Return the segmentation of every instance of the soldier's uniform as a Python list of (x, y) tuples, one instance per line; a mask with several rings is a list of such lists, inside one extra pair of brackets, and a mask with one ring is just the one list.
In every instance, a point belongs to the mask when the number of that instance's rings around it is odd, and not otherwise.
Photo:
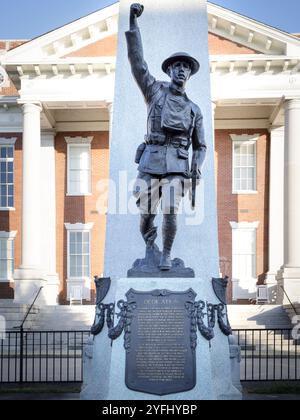
[[(144, 96), (148, 109), (147, 133), (144, 144), (139, 147), (136, 159), (139, 172), (135, 191), (142, 214), (146, 214), (151, 208), (151, 214), (155, 213), (162, 194), (173, 198), (174, 194), (168, 191), (168, 180), (172, 181), (172, 188), (175, 194), (173, 202), (167, 204), (167, 199), (163, 200), (163, 213), (167, 212), (174, 205), (175, 213), (186, 190), (184, 180), (190, 178), (191, 174), (189, 166), (189, 149), (192, 144), (193, 151), (198, 151), (198, 167), (200, 171), (205, 158), (206, 148), (203, 125), (203, 118), (199, 107), (188, 98), (184, 90), (173, 88), (169, 82), (157, 81), (150, 73), (143, 56), (143, 50), (140, 32), (137, 28), (126, 32), (129, 59), (134, 77)], [(151, 206), (147, 200), (151, 196)]]
[[(135, 188), (135, 194), (141, 214), (141, 233), (148, 247), (152, 247), (157, 236), (157, 228), (153, 225), (158, 205), (161, 198), (164, 217), (162, 232), (163, 236), (163, 250), (160, 265), (160, 270), (170, 270), (172, 266), (171, 257), (171, 252), (177, 229), (177, 214), (180, 203), (187, 190), (187, 181), (191, 176), (189, 165), (189, 150), (191, 145), (194, 153), (193, 159), (197, 161), (197, 167), (200, 175), (201, 169), (206, 153), (203, 125), (203, 118), (199, 107), (188, 98), (184, 90), (173, 83), (158, 81), (151, 75), (143, 56), (142, 40), (138, 26), (126, 33), (128, 49), (128, 55), (134, 77), (144, 96), (148, 109), (147, 135), (144, 142), (138, 149), (136, 159), (139, 172)], [(177, 61), (190, 63), (192, 75), (199, 70), (199, 63), (187, 54), (179, 53), (163, 62), (163, 69), (166, 73), (169, 65)]]

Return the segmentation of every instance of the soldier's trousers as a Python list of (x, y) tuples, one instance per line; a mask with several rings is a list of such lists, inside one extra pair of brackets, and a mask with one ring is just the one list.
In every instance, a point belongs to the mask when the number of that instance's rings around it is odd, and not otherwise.
[(190, 181), (181, 175), (176, 175), (158, 176), (140, 172), (137, 178), (134, 189), (134, 195), (137, 199), (137, 204), (142, 215), (151, 214), (156, 216), (159, 204), (161, 203), (162, 213), (165, 214), (177, 214), (181, 202), (188, 190)]

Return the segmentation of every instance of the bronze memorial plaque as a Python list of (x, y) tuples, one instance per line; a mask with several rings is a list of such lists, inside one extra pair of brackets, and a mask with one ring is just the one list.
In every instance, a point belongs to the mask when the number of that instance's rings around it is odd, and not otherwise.
[(126, 386), (131, 390), (160, 396), (192, 390), (196, 385), (196, 372), (195, 339), (192, 334), (192, 320), (189, 313), (189, 306), (195, 302), (196, 293), (191, 289), (185, 292), (172, 292), (164, 290), (158, 290), (150, 292), (138, 292), (131, 289), (127, 294), (128, 303), (133, 309), (130, 316), (130, 324), (127, 337), (126, 380)]

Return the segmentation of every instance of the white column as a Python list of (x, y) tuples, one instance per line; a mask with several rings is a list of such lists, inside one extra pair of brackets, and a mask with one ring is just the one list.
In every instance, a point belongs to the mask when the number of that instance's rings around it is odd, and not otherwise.
[(22, 203), (22, 248), (21, 265), (20, 269), (15, 271), (14, 277), (15, 281), (15, 302), (20, 303), (31, 303), (40, 286), (46, 286), (41, 272), (41, 209), (40, 182), (41, 137), (41, 125), (40, 120), (41, 106), (33, 103), (28, 103), (23, 106), (23, 180)]
[(46, 290), (47, 304), (52, 305), (57, 304), (59, 291), (59, 278), (56, 269), (56, 184), (55, 161), (55, 131), (43, 131), (41, 135), (41, 165), (40, 186), (41, 208), (40, 210), (42, 215), (41, 228), (41, 247), (42, 251), (41, 258), (41, 263), (42, 269), (46, 274), (47, 283)]
[(270, 180), (269, 203), (269, 270), (266, 279), (266, 283), (268, 286), (270, 303), (276, 303), (277, 297), (277, 281), (276, 276), (283, 265), (284, 257), (284, 188), (284, 127), (272, 127), (270, 130), (271, 147), (270, 152)]
[(109, 103), (107, 109), (108, 107), (109, 117), (109, 139), (111, 139), (113, 124), (113, 117), (114, 109), (114, 105), (113, 103)]
[(215, 117), (217, 105), (216, 102), (212, 102), (211, 105), (212, 103), (212, 126), (213, 132), (214, 142), (215, 140)]
[[(300, 99), (294, 99), (286, 102), (285, 115), (285, 145), (284, 186), (285, 190), (284, 199), (284, 218), (285, 222), (284, 229), (284, 265), (278, 277), (279, 283), (284, 286), (286, 292), (292, 302), (300, 302), (300, 204), (300, 143), (299, 139), (300, 131)], [(284, 296), (284, 304), (289, 301)]]
[(25, 104), (23, 107), (24, 117), (23, 140), (23, 191), (22, 214), (22, 268), (39, 269), (40, 267), (40, 181), (41, 127), (40, 120), (41, 106), (33, 104)]

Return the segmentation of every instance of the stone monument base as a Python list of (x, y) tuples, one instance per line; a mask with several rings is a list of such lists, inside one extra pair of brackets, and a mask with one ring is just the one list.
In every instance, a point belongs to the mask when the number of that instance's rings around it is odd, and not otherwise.
[[(230, 354), (229, 337), (223, 334), (217, 322), (214, 329), (214, 337), (210, 342), (197, 331), (197, 345), (195, 351), (196, 366), (195, 370), (196, 386), (190, 391), (160, 396), (131, 390), (125, 385), (126, 371), (126, 351), (124, 347), (124, 338), (122, 334), (113, 343), (108, 337), (108, 329), (106, 323), (101, 333), (90, 340), (85, 350), (84, 361), (84, 383), (82, 388), (81, 399), (86, 400), (129, 400), (216, 400), (241, 400), (241, 393), (233, 384)], [(154, 278), (123, 279), (113, 280), (110, 290), (102, 305), (107, 305), (113, 302), (125, 301), (129, 291), (148, 292), (160, 290), (176, 292), (185, 292), (191, 289), (196, 293), (196, 301), (208, 302), (213, 305), (221, 305), (213, 290), (212, 283), (198, 278), (194, 279)], [(205, 313), (204, 324), (207, 325), (207, 317)], [(117, 317), (115, 317), (114, 326), (118, 323)], [(121, 312), (116, 306), (116, 313)]]
[(184, 261), (178, 258), (172, 260), (172, 268), (168, 271), (164, 271), (160, 270), (159, 265), (162, 257), (162, 253), (156, 245), (152, 247), (147, 247), (146, 250), (145, 258), (136, 260), (132, 268), (128, 272), (128, 277), (131, 278), (195, 278), (195, 273), (193, 269), (185, 267)]

